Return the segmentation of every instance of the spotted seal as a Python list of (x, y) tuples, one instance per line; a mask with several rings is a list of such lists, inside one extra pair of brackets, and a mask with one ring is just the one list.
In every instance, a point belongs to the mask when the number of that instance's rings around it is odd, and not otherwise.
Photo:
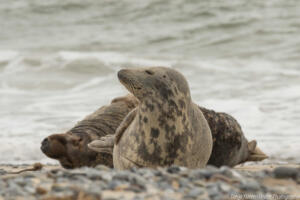
[[(118, 72), (118, 77), (120, 81), (133, 95), (139, 99), (140, 103), (137, 107), (128, 114), (116, 131), (116, 135), (114, 140), (112, 140), (108, 137), (109, 144), (114, 141), (113, 156), (114, 167), (118, 169), (127, 169), (133, 167), (152, 167), (176, 165), (185, 166), (191, 168), (197, 168), (205, 166), (210, 157), (212, 149), (212, 138), (210, 129), (208, 124), (200, 109), (192, 101), (189, 88), (188, 83), (183, 75), (174, 69), (163, 67), (150, 67), (152, 68), (132, 69), (123, 69)], [(89, 146), (93, 149), (93, 142)]]
[(73, 168), (85, 166), (93, 167), (99, 164), (103, 164), (110, 167), (113, 167), (113, 162), (111, 154), (104, 153), (100, 153), (90, 150), (87, 146), (87, 144), (106, 135), (114, 134), (117, 128), (128, 113), (138, 105), (138, 101), (133, 95), (128, 95), (126, 96), (113, 99), (110, 105), (103, 106), (76, 124), (75, 126), (65, 133), (59, 134), (53, 134), (47, 137), (42, 141), (41, 148), (42, 152), (50, 158), (57, 159), (64, 168)]

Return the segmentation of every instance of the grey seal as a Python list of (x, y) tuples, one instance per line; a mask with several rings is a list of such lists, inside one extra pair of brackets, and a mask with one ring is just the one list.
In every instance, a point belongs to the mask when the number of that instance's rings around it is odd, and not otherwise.
[(102, 164), (113, 168), (113, 162), (111, 154), (105, 153), (100, 153), (93, 151), (88, 148), (87, 144), (106, 135), (111, 135), (115, 133), (115, 131), (127, 114), (138, 105), (138, 101), (133, 95), (128, 95), (126, 96), (113, 99), (110, 105), (103, 106), (79, 122), (72, 128), (65, 133), (53, 134), (45, 138), (41, 144), (41, 149), (44, 154), (50, 158), (57, 159), (64, 168), (73, 168), (85, 166), (94, 167), (99, 164)]
[[(140, 102), (138, 106), (128, 114), (116, 131), (115, 138), (111, 137), (105, 137), (100, 140), (101, 145), (105, 144), (101, 151), (105, 151), (105, 147), (111, 147), (114, 142), (113, 155), (113, 163), (115, 168), (120, 169), (126, 169), (134, 167), (152, 167), (176, 165), (192, 168), (198, 168), (205, 167), (210, 157), (212, 149), (212, 138), (209, 126), (201, 111), (191, 98), (190, 91), (188, 83), (183, 75), (174, 69), (163, 67), (150, 67), (152, 68), (132, 69), (123, 69), (118, 72), (118, 77), (120, 81)], [(88, 146), (93, 149), (94, 144), (98, 145), (96, 140)]]

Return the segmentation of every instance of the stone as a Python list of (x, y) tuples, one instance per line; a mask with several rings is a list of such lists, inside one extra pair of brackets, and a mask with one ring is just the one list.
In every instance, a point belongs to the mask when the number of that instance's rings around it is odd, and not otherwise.
[(141, 189), (145, 189), (145, 187), (147, 184), (147, 182), (143, 177), (139, 176), (136, 174), (129, 172), (121, 172), (119, 173), (114, 176), (113, 175), (113, 180), (121, 180), (130, 182), (131, 184), (138, 185)]
[(209, 197), (212, 198), (215, 196), (218, 196), (220, 192), (219, 193), (219, 188), (217, 182), (215, 183), (211, 183), (206, 186)]
[(48, 192), (45, 188), (41, 187), (37, 187), (36, 189), (36, 193), (40, 195), (43, 195), (47, 193)]
[(225, 183), (221, 183), (220, 186), (221, 191), (225, 192), (226, 193), (227, 193), (232, 190), (232, 187), (229, 185)]
[(256, 191), (260, 189), (260, 184), (256, 181), (252, 179), (244, 179), (246, 180), (242, 180), (242, 182), (239, 187), (241, 187), (239, 188), (245, 191)]
[(0, 175), (4, 175), (7, 174), (7, 171), (6, 171), (2, 169), (0, 169)]
[(205, 190), (202, 188), (193, 188), (195, 189), (191, 189), (185, 197), (186, 198), (197, 198), (203, 194), (204, 194)]
[(173, 166), (175, 165), (168, 167), (167, 170), (168, 173), (177, 173), (181, 171), (179, 166)]
[(222, 166), (219, 170), (220, 173), (225, 176), (229, 177), (233, 177), (233, 175), (231, 170), (232, 169), (226, 166)]
[(101, 171), (109, 171), (112, 169), (104, 165), (98, 165), (94, 168)]
[(205, 169), (196, 169), (192, 171), (191, 172), (189, 177), (191, 180), (202, 179), (208, 179), (213, 175), (219, 172), (217, 171), (219, 170), (211, 169), (203, 168)]
[(275, 178), (288, 178), (297, 179), (298, 175), (298, 170), (296, 168), (286, 167), (278, 167), (274, 169), (273, 173)]

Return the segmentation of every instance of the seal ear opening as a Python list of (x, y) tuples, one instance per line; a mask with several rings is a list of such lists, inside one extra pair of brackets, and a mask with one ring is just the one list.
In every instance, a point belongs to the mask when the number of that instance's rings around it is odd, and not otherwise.
[(268, 156), (264, 153), (263, 153), (261, 149), (257, 147), (257, 143), (256, 140), (253, 140), (248, 143), (248, 149), (250, 154), (246, 161), (261, 161), (268, 158)]
[(76, 135), (72, 135), (70, 134), (65, 136), (67, 137), (65, 138), (69, 143), (70, 144), (71, 144), (75, 146), (79, 146), (83, 139), (82, 137)]

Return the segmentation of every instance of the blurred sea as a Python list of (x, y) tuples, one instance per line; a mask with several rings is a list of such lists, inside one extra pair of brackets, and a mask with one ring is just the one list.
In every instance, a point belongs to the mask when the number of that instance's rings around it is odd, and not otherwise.
[(63, 132), (69, 129), (79, 120), (99, 107), (109, 103), (112, 98), (128, 93), (117, 80), (116, 72), (123, 67), (131, 67), (160, 65), (172, 67), (182, 72), (188, 79), (191, 89), (193, 100), (201, 106), (229, 113), (239, 121), (248, 139), (257, 139), (262, 150), (276, 160), (287, 160), (291, 162), (300, 162), (300, 0), (233, 0), (229, 1), (215, 0), (190, 1), (180, 0), (100, 0), (53, 0), (49, 1), (37, 0), (0, 0), (0, 163), (11, 163), (54, 162), (44, 156), (39, 149), (41, 140), (49, 134)]

